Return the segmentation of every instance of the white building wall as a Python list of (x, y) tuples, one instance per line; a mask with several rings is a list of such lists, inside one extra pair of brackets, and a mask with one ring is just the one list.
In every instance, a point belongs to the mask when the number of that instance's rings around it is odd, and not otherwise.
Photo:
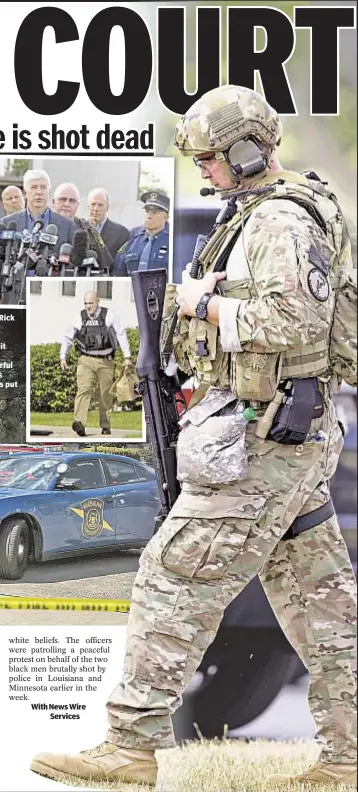
[(34, 158), (32, 166), (35, 169), (43, 169), (49, 174), (52, 188), (52, 195), (59, 184), (65, 182), (72, 182), (79, 188), (81, 199), (78, 215), (88, 218), (87, 203), (87, 196), (90, 190), (96, 187), (103, 187), (110, 195), (110, 204), (108, 217), (114, 221), (122, 223), (129, 228), (143, 223), (143, 203), (137, 200), (140, 174), (140, 160), (121, 160), (98, 158), (87, 159), (83, 158), (59, 159)]
[[(76, 296), (62, 296), (62, 283), (68, 283), (70, 279), (60, 280), (49, 279), (42, 279), (42, 294), (30, 294), (30, 279), (28, 279), (28, 292), (27, 296), (29, 339), (30, 345), (62, 342), (63, 334), (71, 325), (75, 316), (84, 308), (84, 298), (86, 291), (97, 291), (97, 283), (103, 283), (104, 279), (97, 281), (93, 279), (76, 279)], [(119, 317), (125, 328), (137, 327), (137, 316), (133, 296), (131, 279), (111, 279), (112, 285), (112, 299), (100, 299), (100, 306), (111, 308)]]

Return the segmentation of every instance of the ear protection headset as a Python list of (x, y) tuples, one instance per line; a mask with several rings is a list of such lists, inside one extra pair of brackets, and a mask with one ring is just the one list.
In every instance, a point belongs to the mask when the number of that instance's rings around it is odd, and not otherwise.
[(234, 143), (224, 154), (226, 160), (234, 175), (244, 178), (249, 177), (264, 170), (268, 164), (268, 157), (262, 151), (254, 138), (247, 137)]

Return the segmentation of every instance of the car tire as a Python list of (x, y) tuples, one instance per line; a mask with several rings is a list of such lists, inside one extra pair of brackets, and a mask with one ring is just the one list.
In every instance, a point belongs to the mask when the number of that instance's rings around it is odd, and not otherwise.
[(22, 578), (28, 565), (30, 550), (30, 541), (29, 528), (26, 522), (23, 518), (11, 517), (0, 529), (0, 577), (4, 579), (18, 580)]
[[(235, 650), (225, 651), (223, 646), (219, 648), (217, 661), (210, 665), (201, 666), (202, 679), (199, 687), (184, 694), (182, 707), (174, 714), (173, 723), (176, 738), (178, 742), (194, 739), (201, 735), (206, 739), (222, 738), (226, 732), (244, 726), (259, 717), (273, 702), (282, 689), (289, 681), (297, 666), (297, 655), (286, 650), (276, 630), (254, 629), (233, 630), (236, 634)], [(231, 644), (229, 637), (225, 650)]]

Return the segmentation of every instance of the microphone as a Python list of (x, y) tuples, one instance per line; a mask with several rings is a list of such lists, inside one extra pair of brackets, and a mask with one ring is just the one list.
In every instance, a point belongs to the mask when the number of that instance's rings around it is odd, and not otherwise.
[(2, 288), (2, 271), (4, 260), (5, 254), (5, 250), (6, 242), (3, 236), (3, 234), (7, 229), (6, 230), (6, 225), (4, 223), (0, 222), (0, 296), (1, 298)]
[(26, 228), (22, 233), (22, 245), (20, 251), (22, 259), (26, 254), (26, 260), (25, 269), (28, 270), (28, 267), (32, 271), (36, 265), (41, 248), (40, 243), (40, 233), (44, 226), (44, 221), (40, 219), (35, 221), (32, 232), (29, 232)]
[(93, 263), (93, 262), (97, 263), (97, 252), (93, 249), (89, 249), (86, 253), (86, 257), (83, 262), (85, 264), (89, 263)]
[(58, 238), (58, 227), (54, 224), (49, 224), (44, 230), (40, 231), (38, 243), (36, 268), (35, 273), (37, 277), (46, 277), (49, 264), (49, 261), (53, 247), (56, 245)]
[(221, 191), (214, 188), (201, 188), (200, 191), (200, 195), (202, 196), (215, 195), (216, 193)]
[(33, 227), (32, 234), (35, 235), (39, 233), (42, 229), (44, 227), (44, 223), (43, 221), (39, 219), (40, 220), (36, 220), (34, 225)]
[(97, 259), (97, 253), (94, 249), (89, 249), (86, 254), (86, 258), (84, 258), (82, 262), (82, 268), (87, 267), (86, 275), (89, 276), (91, 275), (93, 269), (99, 271), (99, 265)]
[(58, 227), (54, 224), (49, 224), (44, 230), (40, 232), (39, 243), (44, 245), (44, 247), (50, 246), (53, 247), (57, 243), (58, 237)]
[(63, 264), (67, 264), (69, 263), (72, 251), (72, 245), (68, 243), (65, 243), (61, 245), (59, 253), (58, 262)]
[(57, 265), (61, 271), (60, 273), (63, 278), (66, 274), (66, 269), (69, 265), (72, 270), (72, 266), (70, 262), (72, 250), (72, 245), (68, 243), (63, 243), (60, 248)]
[(15, 252), (18, 245), (18, 239), (16, 238), (17, 226), (15, 221), (10, 221), (6, 230), (2, 235), (6, 240), (5, 253), (5, 257), (3, 265), (2, 274), (3, 276), (7, 277), (9, 274), (13, 256), (14, 251)]
[(0, 248), (5, 248), (5, 241), (4, 232), (8, 231), (7, 230), (6, 226), (4, 223), (0, 222)]
[(43, 256), (41, 256), (38, 260), (36, 267), (36, 276), (39, 277), (45, 277), (47, 274), (47, 259)]
[(73, 245), (71, 255), (71, 261), (74, 267), (77, 268), (81, 265), (87, 254), (88, 236), (86, 230), (79, 230), (74, 233), (73, 239)]
[(22, 261), (28, 249), (32, 242), (32, 236), (30, 232), (26, 229), (22, 232), (22, 238), (21, 240), (19, 252), (17, 257), (17, 261), (20, 262)]

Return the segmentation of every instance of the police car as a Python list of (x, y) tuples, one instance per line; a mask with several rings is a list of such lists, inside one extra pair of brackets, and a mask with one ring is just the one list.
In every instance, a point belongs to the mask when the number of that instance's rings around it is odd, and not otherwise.
[(154, 470), (143, 463), (122, 455), (82, 452), (75, 453), (33, 452), (0, 459), (0, 578), (14, 580), (22, 578), (29, 562), (42, 562), (55, 558), (145, 545), (153, 534), (155, 518), (159, 508), (159, 494)]

